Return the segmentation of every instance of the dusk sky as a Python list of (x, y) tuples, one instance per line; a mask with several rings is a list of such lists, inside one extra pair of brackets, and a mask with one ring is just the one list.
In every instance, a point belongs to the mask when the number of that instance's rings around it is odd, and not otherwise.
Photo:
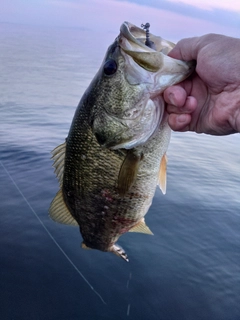
[(83, 27), (103, 33), (117, 33), (122, 22), (129, 21), (139, 26), (143, 23), (150, 22), (151, 26), (151, 32), (170, 39), (174, 41), (184, 37), (199, 35), (212, 32), (238, 37), (240, 32), (240, 0), (234, 0), (229, 1), (223, 0), (128, 0), (130, 1), (122, 0), (0, 0), (0, 22), (22, 23), (40, 25), (62, 27)]

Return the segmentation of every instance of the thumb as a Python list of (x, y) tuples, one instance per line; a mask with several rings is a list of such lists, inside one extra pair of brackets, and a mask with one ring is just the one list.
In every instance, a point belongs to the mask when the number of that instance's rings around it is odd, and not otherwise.
[(197, 60), (198, 51), (198, 47), (197, 45), (199, 38), (200, 37), (194, 37), (192, 38), (188, 38), (180, 40), (172, 50), (170, 51), (168, 55), (173, 58), (186, 61), (195, 60)]

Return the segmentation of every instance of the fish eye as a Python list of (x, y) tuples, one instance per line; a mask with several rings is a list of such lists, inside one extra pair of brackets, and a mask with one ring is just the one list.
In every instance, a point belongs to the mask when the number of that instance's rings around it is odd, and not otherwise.
[(116, 73), (117, 69), (117, 64), (115, 60), (111, 59), (110, 59), (106, 61), (104, 65), (104, 73), (107, 75), (114, 75), (112, 74)]

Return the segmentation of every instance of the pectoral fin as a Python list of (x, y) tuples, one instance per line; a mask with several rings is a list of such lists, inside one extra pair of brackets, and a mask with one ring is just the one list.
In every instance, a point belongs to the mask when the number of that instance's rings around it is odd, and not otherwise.
[(144, 155), (140, 154), (136, 154), (132, 151), (130, 150), (127, 154), (121, 167), (118, 178), (118, 188), (119, 194), (123, 196), (124, 195), (129, 191), (136, 179), (140, 163)]
[(159, 186), (163, 194), (166, 194), (167, 175), (167, 157), (165, 152), (161, 160), (159, 174)]
[(153, 235), (152, 231), (149, 228), (145, 223), (144, 217), (143, 219), (128, 231), (130, 232), (136, 232), (148, 234)]

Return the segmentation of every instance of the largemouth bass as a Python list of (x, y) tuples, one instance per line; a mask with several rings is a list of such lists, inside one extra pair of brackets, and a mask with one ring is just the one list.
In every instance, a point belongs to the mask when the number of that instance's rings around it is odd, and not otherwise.
[(60, 188), (49, 209), (51, 218), (55, 221), (66, 224), (79, 225), (83, 241), (82, 247), (112, 252), (128, 261), (126, 253), (116, 242), (121, 235), (129, 231), (153, 234), (145, 224), (144, 217), (151, 205), (157, 184), (165, 194), (166, 189), (166, 153), (170, 139), (171, 131), (167, 123), (167, 118), (161, 93), (169, 86), (179, 82), (186, 78), (194, 70), (193, 63), (185, 62), (168, 57), (167, 53), (173, 48), (174, 44), (147, 32), (147, 37), (152, 45), (146, 45), (146, 31), (125, 21), (121, 26), (119, 35), (108, 49), (102, 64), (99, 70), (84, 94), (75, 113), (66, 142), (53, 150), (53, 155), (55, 170), (60, 182)]

